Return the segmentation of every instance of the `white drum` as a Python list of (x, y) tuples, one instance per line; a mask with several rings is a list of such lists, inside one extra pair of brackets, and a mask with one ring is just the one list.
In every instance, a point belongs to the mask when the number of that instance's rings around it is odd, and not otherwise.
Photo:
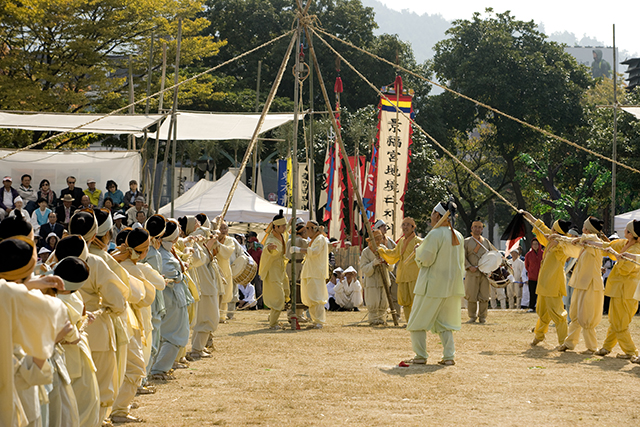
[(482, 273), (486, 274), (490, 274), (500, 267), (502, 263), (503, 258), (501, 254), (497, 251), (488, 251), (481, 257), (478, 264), (478, 268)]
[(231, 268), (233, 279), (235, 284), (243, 286), (251, 282), (257, 273), (257, 264), (249, 254), (243, 253), (235, 259), (235, 261), (231, 264)]

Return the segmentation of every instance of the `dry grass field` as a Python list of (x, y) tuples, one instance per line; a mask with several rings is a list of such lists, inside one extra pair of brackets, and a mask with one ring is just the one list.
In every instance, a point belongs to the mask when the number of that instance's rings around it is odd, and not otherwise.
[[(366, 316), (366, 312), (328, 313), (328, 325), (322, 330), (266, 331), (267, 311), (237, 313), (236, 319), (220, 326), (216, 334), (214, 358), (193, 362), (189, 368), (177, 371), (177, 380), (159, 384), (157, 394), (136, 397), (140, 407), (132, 413), (145, 419), (146, 425), (161, 426), (257, 425), (262, 426), (375, 426), (385, 425), (420, 426), (472, 425), (477, 426), (640, 426), (640, 366), (615, 358), (618, 347), (608, 357), (588, 356), (579, 353), (584, 347), (582, 340), (575, 352), (559, 353), (551, 350), (558, 344), (552, 327), (545, 342), (530, 348), (536, 315), (522, 311), (490, 310), (487, 324), (463, 324), (461, 331), (454, 333), (457, 352), (455, 366), (445, 367), (435, 364), (441, 357), (442, 347), (437, 336), (429, 333), (427, 339), (430, 356), (426, 366), (397, 367), (399, 361), (413, 356), (408, 332), (403, 328), (354, 325)], [(640, 318), (632, 322), (632, 335), (640, 345)], [(598, 329), (598, 341), (603, 341), (608, 323), (606, 315)]]

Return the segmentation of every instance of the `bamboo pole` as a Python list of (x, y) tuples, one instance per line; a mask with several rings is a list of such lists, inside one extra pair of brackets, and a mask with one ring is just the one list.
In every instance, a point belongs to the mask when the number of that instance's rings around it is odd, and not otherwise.
[[(308, 24), (304, 23), (304, 28), (309, 44), (310, 51), (312, 56), (325, 103), (329, 111), (333, 111), (322, 76), (315, 51), (312, 43), (309, 37), (309, 33)], [(398, 314), (395, 310), (390, 290), (390, 284), (388, 276), (383, 269), (382, 265), (377, 265), (376, 270), (381, 276), (383, 281), (383, 285), (389, 304), (393, 320), (395, 326), (399, 326)], [(371, 249), (377, 257), (377, 245), (373, 236), (371, 224), (366, 214), (362, 198), (359, 192), (356, 192), (358, 204), (360, 208), (362, 215), (370, 240)], [(331, 114), (332, 125), (336, 133), (336, 137), (343, 157), (348, 159), (344, 143), (338, 130), (337, 122), (334, 114)], [(353, 171), (348, 163), (347, 168), (348, 176), (352, 186), (355, 188), (355, 180)], [(296, 0), (298, 4), (299, 9), (301, 9), (300, 0)]]
[[(150, 208), (155, 212), (159, 209), (159, 202), (161, 194), (158, 195), (158, 205), (154, 205), (156, 201), (154, 196), (157, 168), (159, 149), (160, 131), (161, 123), (157, 122), (155, 149), (154, 158), (153, 175), (150, 182), (150, 195), (151, 193), (149, 204)], [(162, 113), (163, 100), (166, 75), (166, 64), (167, 66), (166, 57), (166, 42), (163, 41), (162, 50), (162, 61), (161, 84), (161, 95), (159, 96), (158, 113)]]
[(172, 163), (170, 194), (171, 204), (171, 217), (174, 217), (174, 197), (176, 181), (175, 171), (176, 161), (177, 131), (177, 115), (178, 93), (179, 69), (182, 32), (182, 19), (179, 17), (178, 26), (177, 48), (176, 55), (175, 74), (174, 83), (175, 85), (172, 109), (173, 129)]

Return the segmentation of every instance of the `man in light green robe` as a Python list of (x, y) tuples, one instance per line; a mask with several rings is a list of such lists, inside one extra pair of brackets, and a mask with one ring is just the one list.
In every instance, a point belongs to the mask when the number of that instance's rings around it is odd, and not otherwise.
[[(462, 235), (450, 227), (449, 221), (445, 221), (430, 232), (416, 251), (415, 259), (420, 269), (414, 292), (415, 296), (407, 327), (411, 334), (412, 347), (417, 356), (407, 362), (419, 364), (425, 364), (428, 357), (426, 349), (426, 330), (439, 334), (444, 349), (443, 358), (438, 364), (454, 365), (455, 348), (452, 331), (461, 329), (461, 298), (464, 294), (463, 280), (465, 265), (465, 259)], [(431, 216), (431, 223), (434, 227), (446, 212), (446, 207), (439, 202)]]

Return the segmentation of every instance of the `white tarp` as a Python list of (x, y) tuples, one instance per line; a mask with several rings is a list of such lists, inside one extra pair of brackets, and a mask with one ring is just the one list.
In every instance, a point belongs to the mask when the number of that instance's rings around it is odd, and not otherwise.
[[(21, 129), (35, 131), (49, 131), (62, 132), (70, 130), (103, 116), (98, 114), (49, 114), (45, 113), (31, 114), (22, 114), (0, 113), (0, 128), (17, 129)], [(116, 115), (107, 117), (89, 125), (73, 131), (80, 133), (121, 134), (139, 134), (162, 118), (163, 115)]]
[(640, 107), (621, 107), (622, 109), (623, 110), (631, 114), (633, 114), (636, 118), (640, 119)]
[[(129, 190), (128, 182), (133, 179), (140, 182), (141, 158), (139, 152), (129, 151), (55, 151), (27, 150), (15, 154), (0, 161), (0, 176), (10, 175), (13, 180), (13, 187), (17, 188), (20, 184), (20, 177), (26, 173), (32, 176), (31, 184), (35, 189), (39, 189), (39, 184), (42, 179), (48, 179), (58, 198), (62, 189), (67, 187), (66, 182), (66, 176), (75, 176), (77, 180), (76, 185), (83, 189), (87, 188), (86, 181), (90, 178), (96, 180), (96, 188), (106, 192), (106, 180), (114, 180), (117, 184), (119, 189), (124, 193)], [(10, 153), (10, 150), (0, 150), (0, 156)]]
[(632, 220), (640, 220), (640, 209), (636, 210), (617, 215), (615, 217), (615, 230), (621, 238), (624, 238), (624, 231), (628, 222)]
[[(235, 178), (234, 173), (229, 172), (217, 181), (213, 182), (202, 179), (188, 191), (174, 201), (174, 217), (204, 213), (212, 220), (221, 213)], [(240, 181), (236, 190), (225, 218), (226, 222), (269, 223), (280, 209), (284, 210), (285, 217), (290, 218), (291, 210), (269, 202), (255, 193)], [(171, 203), (159, 208), (159, 213), (167, 217), (171, 217)], [(297, 210), (296, 215), (306, 221), (309, 217), (309, 212)]]
[[(177, 140), (225, 140), (236, 139), (251, 140), (261, 114), (236, 114), (214, 113), (199, 113), (177, 112)], [(293, 120), (293, 113), (286, 114), (267, 114), (260, 133), (273, 129)], [(163, 123), (160, 130), (160, 139), (167, 140), (171, 118), (167, 118)], [(155, 133), (149, 135), (150, 140), (155, 138)], [(301, 120), (305, 115), (299, 115)]]

